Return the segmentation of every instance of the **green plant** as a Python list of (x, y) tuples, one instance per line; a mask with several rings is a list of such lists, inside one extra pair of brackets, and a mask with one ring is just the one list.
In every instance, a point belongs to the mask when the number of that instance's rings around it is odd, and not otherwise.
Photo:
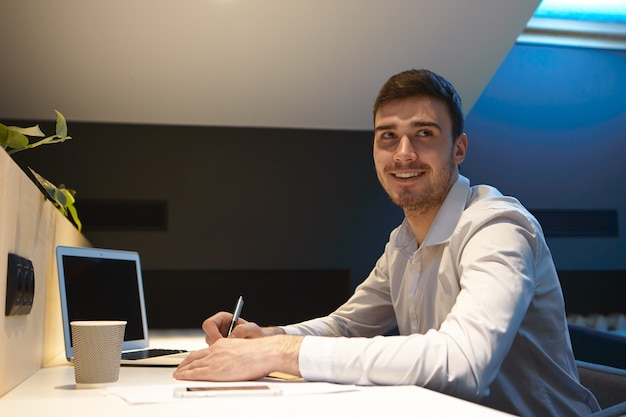
[(68, 131), (66, 121), (63, 115), (59, 111), (55, 110), (57, 118), (56, 121), (56, 134), (44, 138), (38, 141), (31, 143), (27, 136), (34, 137), (44, 137), (45, 135), (41, 130), (38, 125), (26, 128), (5, 125), (0, 123), (0, 144), (10, 155), (23, 150), (34, 148), (41, 145), (63, 142), (72, 138), (67, 135)]
[[(31, 149), (41, 145), (59, 143), (72, 138), (68, 134), (66, 119), (59, 111), (55, 110), (56, 114), (56, 134), (46, 137), (38, 125), (25, 128), (14, 126), (6, 126), (0, 122), (0, 145), (10, 155), (27, 149)], [(80, 232), (82, 229), (82, 224), (79, 219), (77, 210), (74, 204), (76, 191), (71, 189), (67, 188), (62, 184), (58, 187), (37, 173), (32, 168), (28, 167), (30, 172), (46, 196), (64, 216), (73, 218), (72, 219)], [(44, 138), (31, 143), (29, 137), (42, 137)]]
[(78, 230), (82, 231), (82, 224), (79, 219), (77, 211), (74, 205), (76, 191), (72, 189), (68, 189), (62, 184), (58, 187), (40, 175), (31, 168), (28, 168), (37, 181), (45, 191), (46, 195), (61, 212), (65, 216), (71, 215), (72, 219), (76, 225)]

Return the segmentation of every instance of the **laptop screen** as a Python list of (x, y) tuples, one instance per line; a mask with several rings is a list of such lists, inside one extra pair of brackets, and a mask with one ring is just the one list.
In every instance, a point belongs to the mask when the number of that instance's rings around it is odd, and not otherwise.
[(57, 259), (59, 266), (59, 279), (66, 348), (71, 348), (71, 334), (69, 323), (78, 320), (127, 320), (125, 335), (124, 350), (147, 347), (147, 328), (139, 257), (136, 252), (117, 251), (91, 248), (75, 248), (58, 246), (57, 251)]

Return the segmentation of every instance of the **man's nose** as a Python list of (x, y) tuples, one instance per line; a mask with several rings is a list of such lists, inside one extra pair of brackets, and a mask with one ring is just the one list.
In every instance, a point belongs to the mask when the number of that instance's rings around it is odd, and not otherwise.
[(394, 155), (394, 160), (399, 162), (416, 160), (417, 156), (415, 149), (411, 141), (407, 135), (403, 135), (400, 139), (398, 146)]

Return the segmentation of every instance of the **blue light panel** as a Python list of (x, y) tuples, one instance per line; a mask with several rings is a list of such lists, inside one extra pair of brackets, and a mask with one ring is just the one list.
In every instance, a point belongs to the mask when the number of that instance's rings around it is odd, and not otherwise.
[(543, 0), (536, 11), (533, 17), (542, 18), (562, 19), (608, 23), (626, 23), (626, 0)]

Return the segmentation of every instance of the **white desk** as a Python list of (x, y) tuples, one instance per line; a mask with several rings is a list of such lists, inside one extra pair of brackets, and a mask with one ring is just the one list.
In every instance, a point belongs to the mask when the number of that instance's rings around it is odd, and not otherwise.
[[(154, 404), (130, 404), (119, 397), (110, 394), (105, 388), (93, 389), (76, 389), (73, 367), (62, 359), (51, 365), (43, 368), (13, 390), (0, 399), (0, 415), (14, 417), (30, 416), (60, 417), (87, 416), (92, 417), (105, 416), (109, 417), (174, 416), (190, 417), (199, 416), (264, 416), (279, 417), (304, 416), (327, 417), (345, 413), (351, 415), (380, 417), (391, 414), (401, 415), (474, 416), (486, 417), (507, 415), (494, 410), (415, 386), (383, 387), (361, 387), (349, 392), (300, 395), (287, 395), (275, 397), (246, 397), (230, 398), (180, 399)], [(119, 381), (112, 386), (117, 388), (145, 386), (183, 385), (184, 382), (174, 380), (172, 376), (173, 368), (121, 367)], [(201, 335), (188, 335), (182, 339), (162, 332), (157, 339), (153, 337), (153, 346), (194, 349), (205, 345)], [(305, 382), (284, 382), (284, 384), (308, 384)]]

